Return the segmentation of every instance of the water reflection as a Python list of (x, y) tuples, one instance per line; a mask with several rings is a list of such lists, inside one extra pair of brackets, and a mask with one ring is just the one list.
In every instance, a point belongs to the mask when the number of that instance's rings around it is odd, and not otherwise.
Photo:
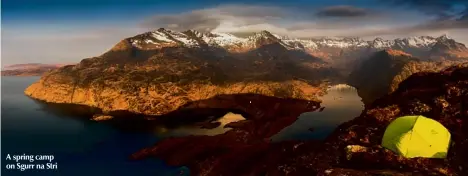
[(222, 124), (215, 128), (211, 129), (204, 129), (199, 126), (193, 125), (186, 125), (175, 128), (170, 129), (163, 125), (159, 125), (155, 127), (153, 132), (159, 137), (165, 138), (166, 137), (177, 137), (191, 135), (209, 135), (211, 136), (224, 133), (229, 130), (231, 129), (229, 128), (224, 128), (225, 125), (229, 123), (234, 122), (240, 121), (245, 119), (241, 114), (237, 114), (230, 112), (229, 112), (222, 117), (214, 121), (215, 122), (220, 122), (218, 123)]
[(280, 132), (271, 138), (274, 141), (279, 141), (297, 139), (297, 140), (316, 139), (323, 139), (339, 125), (360, 115), (360, 114), (364, 108), (364, 105), (359, 97), (355, 88), (344, 84), (340, 84), (333, 86), (328, 87), (328, 93), (321, 98), (322, 102), (321, 106), (326, 108), (321, 111), (303, 113), (295, 123)]

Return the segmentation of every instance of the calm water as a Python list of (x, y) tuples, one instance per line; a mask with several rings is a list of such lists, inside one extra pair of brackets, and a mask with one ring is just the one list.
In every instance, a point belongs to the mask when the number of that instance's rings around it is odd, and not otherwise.
[(341, 84), (329, 88), (327, 94), (320, 98), (322, 102), (321, 106), (326, 108), (321, 113), (320, 111), (303, 113), (298, 120), (291, 125), (272, 137), (272, 141), (278, 141), (294, 139), (302, 140), (309, 139), (323, 139), (335, 129), (339, 125), (350, 120), (351, 120), (360, 115), (360, 114), (364, 108), (364, 105), (359, 97), (355, 88)]
[[(154, 134), (122, 132), (104, 124), (85, 120), (52, 114), (42, 110), (41, 105), (29, 98), (23, 95), (23, 90), (30, 84), (39, 79), (38, 77), (1, 77), (1, 131), (2, 175), (64, 175), (68, 176), (99, 175), (133, 175), (137, 176), (142, 175), (172, 175), (177, 172), (177, 168), (165, 166), (162, 162), (157, 160), (131, 161), (127, 160), (128, 156), (139, 149), (149, 146), (155, 143), (158, 139)], [(14, 162), (4, 160), (8, 154), (54, 155), (58, 164), (58, 170), (29, 170), (21, 172), (17, 170), (5, 170), (5, 164)], [(28, 164), (27, 160), (20, 163)]]
[[(221, 126), (212, 130), (203, 129), (193, 126), (185, 126), (174, 129), (169, 129), (163, 126), (155, 126), (152, 133), (144, 132), (132, 132), (119, 130), (106, 124), (72, 117), (67, 115), (52, 113), (44, 109), (43, 105), (29, 98), (23, 94), (23, 90), (29, 85), (39, 79), (39, 77), (1, 77), (1, 127), (2, 175), (65, 175), (69, 176), (94, 175), (110, 175), (114, 176), (125, 175), (174, 175), (182, 170), (188, 174), (187, 168), (169, 167), (159, 160), (150, 159), (141, 161), (127, 161), (128, 156), (142, 148), (150, 146), (160, 139), (171, 136), (184, 136), (189, 134), (198, 135), (214, 135), (222, 133), (228, 130)], [(302, 139), (319, 139), (324, 137), (328, 134), (338, 125), (359, 115), (364, 107), (354, 88), (336, 86), (329, 89), (329, 93), (322, 98), (323, 102), (322, 106), (326, 107), (323, 112), (317, 112), (305, 113), (292, 125), (273, 137), (273, 140)], [(58, 170), (29, 170), (21, 172), (17, 170), (5, 170), (5, 164), (14, 162), (5, 160), (7, 154), (14, 155), (54, 155), (58, 166)], [(242, 116), (235, 114), (229, 113), (219, 120), (223, 125), (233, 121), (244, 120)], [(26, 160), (19, 163), (30, 164)], [(314, 128), (313, 132), (308, 130)]]

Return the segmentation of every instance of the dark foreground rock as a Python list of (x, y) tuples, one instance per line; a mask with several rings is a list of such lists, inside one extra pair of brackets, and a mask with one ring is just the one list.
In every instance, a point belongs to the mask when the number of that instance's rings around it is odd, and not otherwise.
[[(324, 141), (289, 141), (274, 143), (270, 142), (268, 138), (295, 120), (300, 111), (292, 111), (288, 109), (296, 106), (289, 107), (281, 105), (277, 108), (267, 109), (271, 114), (231, 125), (234, 129), (224, 134), (213, 136), (193, 136), (167, 139), (151, 147), (141, 150), (130, 157), (134, 159), (141, 159), (149, 157), (159, 157), (171, 165), (190, 167), (192, 175), (468, 175), (468, 126), (468, 69), (467, 65), (450, 68), (439, 73), (418, 73), (411, 76), (400, 84), (399, 88), (392, 93), (377, 100), (372, 104), (357, 118), (341, 125)], [(447, 159), (428, 159), (422, 158), (406, 159), (380, 146), (381, 140), (386, 127), (392, 120), (400, 116), (420, 114), (438, 121), (448, 128), (452, 135), (452, 142)]]
[(438, 72), (448, 67), (467, 61), (463, 59), (440, 61), (434, 61), (422, 60), (402, 51), (396, 50), (388, 49), (376, 53), (372, 55), (367, 59), (365, 59), (359, 67), (352, 71), (348, 79), (349, 84), (358, 89), (359, 96), (362, 97), (364, 104), (370, 104), (375, 100), (389, 93), (391, 93), (397, 89), (399, 84), (413, 74), (420, 72)]
[[(246, 120), (228, 124), (225, 126), (233, 129), (221, 135), (211, 136), (194, 136), (179, 138), (171, 138), (158, 143), (156, 146), (144, 149), (132, 156), (133, 159), (142, 159), (152, 156), (162, 158), (168, 163), (172, 165), (185, 165), (189, 167), (193, 175), (242, 175), (246, 174), (261, 175), (265, 173), (279, 174), (290, 168), (277, 168), (277, 163), (289, 161), (289, 157), (299, 152), (298, 147), (302, 145), (308, 146), (302, 149), (311, 149), (319, 146), (312, 142), (290, 142), (278, 144), (274, 144), (270, 142), (269, 138), (287, 126), (291, 125), (301, 113), (318, 110), (319, 106), (319, 102), (314, 102), (296, 99), (286, 99), (256, 95), (252, 95), (246, 102), (238, 101), (233, 103), (243, 106), (249, 106), (246, 110)], [(288, 153), (290, 155), (282, 155)]]
[[(452, 67), (439, 73), (420, 73), (414, 74), (400, 84), (399, 88), (392, 93), (377, 100), (372, 104), (362, 113), (360, 117), (339, 126), (337, 130), (327, 139), (324, 145), (324, 150), (319, 152), (321, 161), (332, 167), (338, 166), (362, 170), (367, 169), (388, 169), (400, 172), (411, 172), (426, 175), (432, 174), (441, 175), (464, 175), (468, 174), (466, 168), (468, 165), (467, 150), (468, 128), (464, 127), (468, 122), (468, 69), (467, 64), (463, 65)], [(452, 143), (447, 159), (426, 159), (422, 158), (408, 159), (403, 158), (379, 146), (382, 137), (387, 125), (396, 118), (405, 115), (423, 115), (438, 121), (448, 128), (452, 135)], [(369, 148), (367, 152), (364, 152), (348, 159), (344, 150), (348, 145), (357, 145)]]

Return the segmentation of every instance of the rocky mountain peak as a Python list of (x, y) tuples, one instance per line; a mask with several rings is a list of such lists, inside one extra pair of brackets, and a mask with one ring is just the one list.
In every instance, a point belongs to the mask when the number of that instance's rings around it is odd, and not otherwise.
[(255, 48), (263, 45), (273, 44), (274, 43), (279, 43), (284, 44), (283, 41), (282, 41), (274, 35), (268, 31), (264, 30), (261, 31), (256, 33), (248, 37), (248, 40), (251, 41)]
[(378, 37), (373, 40), (374, 41), (384, 41), (384, 39), (379, 37)]
[(382, 38), (378, 37), (376, 38), (371, 42), (369, 42), (370, 46), (374, 48), (380, 49), (381, 48), (391, 48), (394, 44), (395, 42), (393, 41), (385, 40)]
[(456, 42), (455, 40), (450, 38), (446, 35), (442, 35), (436, 39), (438, 41), (433, 45), (431, 50), (434, 52), (462, 52), (467, 51), (468, 53), (468, 50), (464, 44)]
[(286, 36), (282, 36), (263, 30), (243, 37), (227, 33), (213, 32), (202, 32), (194, 30), (189, 30), (182, 32), (178, 32), (163, 28), (159, 29), (129, 38), (127, 42), (120, 43), (115, 49), (119, 50), (123, 50), (135, 47), (144, 50), (149, 50), (167, 47), (172, 47), (176, 46), (181, 47), (198, 48), (213, 47), (222, 48), (226, 50), (239, 52), (252, 50), (265, 45), (278, 44), (289, 50), (297, 50), (320, 53), (330, 50), (341, 52), (347, 52), (342, 50), (348, 50), (352, 51), (365, 50), (374, 51), (388, 49), (395, 49), (403, 51), (419, 57), (426, 57), (429, 52), (447, 53), (444, 51), (460, 51), (468, 55), (465, 45), (459, 43), (445, 35), (439, 37), (423, 36), (400, 38), (390, 40), (378, 37), (372, 40), (367, 40), (357, 37), (341, 37), (303, 38), (294, 38)]
[(253, 40), (261, 38), (266, 38), (278, 40), (280, 38), (278, 38), (274, 35), (268, 31), (264, 30), (262, 30), (262, 31), (254, 33), (254, 34), (248, 37), (249, 39), (253, 39)]
[(167, 30), (164, 28), (159, 28), (155, 31), (161, 32), (165, 32)]
[(204, 35), (205, 34), (196, 30), (188, 30), (181, 32), (184, 33), (188, 35), (192, 35), (198, 37), (203, 37)]
[(443, 34), (445, 35), (442, 35), (438, 37), (437, 36), (437, 41), (443, 41), (451, 39), (447, 34)]

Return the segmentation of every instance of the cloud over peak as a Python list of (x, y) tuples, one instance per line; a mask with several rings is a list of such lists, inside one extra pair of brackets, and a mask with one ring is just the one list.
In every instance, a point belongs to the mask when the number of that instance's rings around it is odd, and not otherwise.
[[(362, 8), (350, 6), (331, 6), (316, 10), (303, 8), (282, 7), (274, 6), (236, 5), (224, 5), (215, 7), (194, 10), (176, 14), (159, 14), (146, 19), (143, 23), (143, 27), (150, 29), (156, 29), (162, 27), (174, 30), (181, 31), (192, 29), (202, 31), (206, 31), (236, 33), (245, 33), (266, 30), (282, 35), (291, 35), (299, 37), (308, 37), (330, 35), (342, 35), (344, 34), (336, 29), (358, 27), (359, 20), (366, 18), (366, 21), (377, 21), (381, 19), (369, 19), (373, 11)], [(345, 35), (354, 35), (351, 29), (350, 33)], [(352, 19), (347, 17), (353, 17)]]
[(369, 10), (362, 8), (346, 5), (339, 5), (337, 6), (332, 6), (321, 9), (316, 13), (317, 16), (324, 17), (355, 17), (366, 16), (372, 13)]
[(246, 25), (259, 24), (287, 16), (286, 11), (277, 7), (255, 6), (227, 5), (210, 8), (202, 9), (176, 14), (156, 15), (144, 21), (142, 26), (149, 28), (165, 27), (176, 30), (184, 30), (193, 29), (203, 31), (210, 31), (215, 30), (218, 26), (230, 23), (240, 25)]
[[(468, 29), (467, 9), (465, 9), (445, 18), (441, 18), (440, 13), (433, 13), (440, 18), (434, 18), (426, 13), (415, 13), (431, 9), (436, 9), (441, 12), (443, 12), (453, 9), (450, 5), (441, 0), (424, 0), (427, 7), (417, 7), (418, 0), (411, 0), (399, 5), (391, 5), (392, 8), (377, 9), (346, 5), (340, 5), (328, 6), (316, 9), (312, 8), (297, 8), (278, 6), (240, 5), (225, 5), (202, 9), (198, 9), (186, 12), (175, 14), (159, 14), (145, 20), (143, 26), (150, 30), (156, 29), (162, 27), (178, 31), (182, 31), (190, 29), (209, 32), (222, 32), (242, 35), (242, 34), (267, 30), (276, 34), (302, 38), (313, 37), (331, 36), (350, 37), (377, 37), (381, 36), (396, 37), (402, 37), (414, 35), (438, 35), (445, 34), (453, 30), (464, 30)], [(390, 0), (383, 4), (388, 2), (397, 3), (401, 0)], [(408, 8), (399, 9), (398, 7), (407, 7), (414, 10), (408, 10)], [(384, 0), (376, 0), (376, 2), (381, 2)], [(456, 34), (460, 32), (454, 32), (451, 34)]]

